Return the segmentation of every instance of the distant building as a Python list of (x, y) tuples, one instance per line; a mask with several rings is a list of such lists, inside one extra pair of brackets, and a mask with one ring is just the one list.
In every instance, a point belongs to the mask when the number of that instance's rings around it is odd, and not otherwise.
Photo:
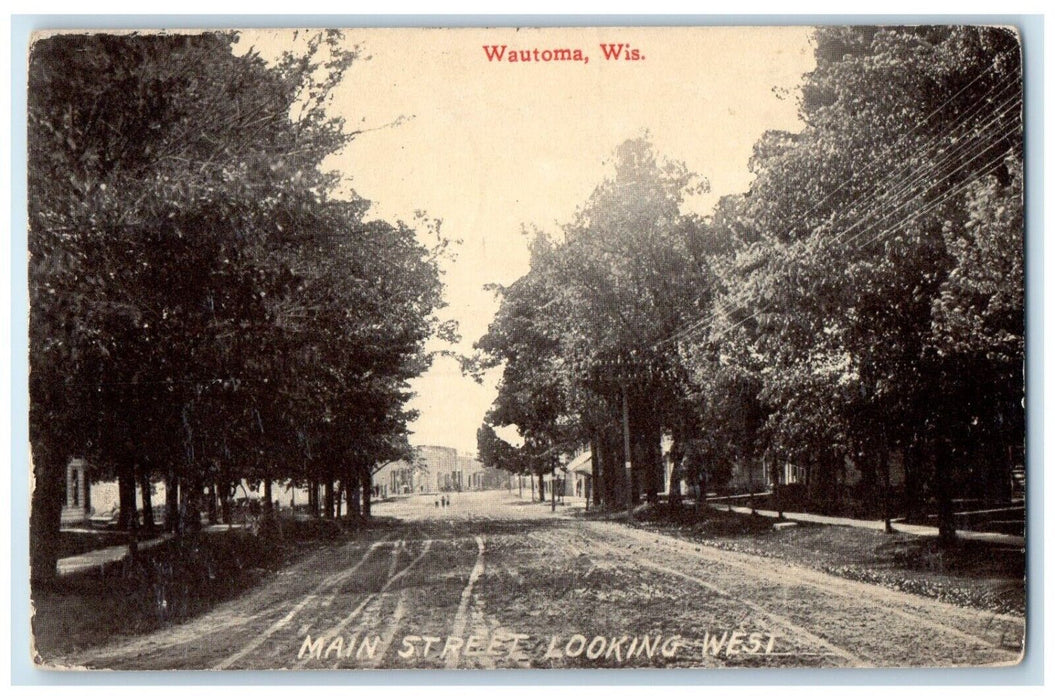
[(457, 450), (449, 447), (425, 445), (415, 448), (420, 458), (427, 466), (429, 473), (429, 491), (456, 491), (461, 490), (460, 473)]
[[(572, 456), (564, 468), (567, 470), (569, 482), (566, 487), (566, 494), (585, 497), (590, 497), (593, 488), (592, 453), (589, 448), (581, 448)], [(571, 489), (570, 493), (567, 489)]]
[(398, 460), (385, 465), (373, 475), (373, 486), (375, 495), (382, 497), (394, 495), (406, 495), (430, 491), (428, 466), (423, 461), (417, 459), (412, 462)]
[(485, 468), (475, 456), (459, 453), (455, 448), (431, 445), (415, 447), (415, 459), (411, 462), (401, 460), (385, 465), (373, 477), (374, 493), (380, 497), (418, 493), (476, 490), (499, 487), (507, 482), (506, 475)]
[[(563, 465), (559, 468), (556, 476), (559, 487), (563, 489), (564, 495), (585, 497), (598, 487), (593, 478), (592, 451), (588, 445), (582, 445), (572, 453), (564, 455), (562, 459)], [(671, 477), (675, 466), (672, 455), (673, 438), (665, 433), (661, 438), (662, 472), (660, 486), (658, 490), (659, 495), (668, 495)], [(683, 479), (678, 484), (683, 494), (687, 486)], [(550, 476), (543, 474), (543, 480), (548, 483)]]
[(485, 473), (485, 469), (482, 463), (473, 456), (467, 455), (459, 455), (457, 459), (459, 479), (464, 490), (482, 490), (487, 487), (484, 482)]
[(65, 498), (61, 514), (61, 525), (71, 525), (86, 522), (92, 513), (90, 489), (91, 485), (88, 476), (88, 466), (85, 460), (78, 458), (73, 458), (67, 465), (65, 487)]
[[(84, 458), (73, 458), (67, 463), (65, 486), (65, 496), (61, 513), (61, 526), (73, 528), (90, 524), (97, 525), (115, 524), (120, 501), (118, 482), (114, 479), (92, 482), (90, 465)], [(155, 520), (159, 520), (165, 503), (165, 482), (152, 482), (150, 488), (150, 499), (152, 508), (156, 514)], [(141, 485), (137, 482), (135, 490), (136, 506), (141, 512), (143, 506)]]

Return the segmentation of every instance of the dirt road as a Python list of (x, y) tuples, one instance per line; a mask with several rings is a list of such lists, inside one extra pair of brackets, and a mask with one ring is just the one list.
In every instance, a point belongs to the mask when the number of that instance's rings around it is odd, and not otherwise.
[(502, 492), (455, 495), (450, 508), (436, 508), (434, 497), (419, 497), (377, 505), (376, 514), (398, 520), (302, 560), (252, 592), (186, 624), (89, 650), (61, 663), (94, 668), (151, 669), (548, 668), (554, 667), (897, 666), (1002, 665), (1019, 660), (1025, 620), (954, 606), (764, 558), (724, 551), (608, 522), (584, 521)]

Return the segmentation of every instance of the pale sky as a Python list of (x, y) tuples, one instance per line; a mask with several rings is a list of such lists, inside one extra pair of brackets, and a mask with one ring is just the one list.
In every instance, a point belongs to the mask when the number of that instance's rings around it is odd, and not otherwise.
[[(609, 171), (605, 164), (618, 144), (648, 131), (660, 155), (681, 160), (711, 183), (711, 193), (691, 203), (693, 209), (705, 214), (720, 195), (744, 192), (749, 184), (747, 162), (757, 138), (768, 129), (799, 130), (796, 97), (802, 75), (814, 67), (808, 27), (703, 28), (346, 30), (346, 38), (371, 58), (355, 62), (335, 96), (334, 109), (354, 127), (374, 128), (401, 120), (399, 125), (367, 132), (327, 165), (348, 175), (356, 192), (374, 203), (372, 213), (381, 218), (412, 220), (417, 209), (443, 221), (443, 233), (462, 242), (446, 271), (448, 307), (443, 314), (460, 322), (463, 353), (484, 333), (498, 305), (482, 286), (491, 282), (509, 284), (528, 270), (528, 252), (522, 226), (536, 226), (552, 232), (569, 219)], [(456, 362), (442, 358), (413, 385), (418, 395), (411, 405), (422, 413), (413, 426), (412, 444), (447, 445), (469, 453), (476, 450), (476, 431), (496, 393), (497, 370), (482, 387), (461, 374)], [(512, 49), (581, 49), (589, 62), (489, 62), (482, 46), (504, 45)], [(606, 61), (599, 44), (628, 44), (645, 57), (638, 61)], [(243, 33), (248, 44), (284, 43), (290, 37), (265, 31)]]

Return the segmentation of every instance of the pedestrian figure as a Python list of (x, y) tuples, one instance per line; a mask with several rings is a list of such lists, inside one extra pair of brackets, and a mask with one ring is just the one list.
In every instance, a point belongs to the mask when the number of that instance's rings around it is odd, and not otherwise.
[(435, 507), (438, 508), (440, 507), (440, 502), (441, 501), (437, 500), (435, 502)]

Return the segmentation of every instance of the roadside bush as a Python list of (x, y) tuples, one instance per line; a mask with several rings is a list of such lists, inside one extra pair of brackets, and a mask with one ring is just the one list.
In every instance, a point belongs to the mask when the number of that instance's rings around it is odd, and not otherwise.
[(282, 520), (282, 533), (287, 540), (299, 542), (309, 540), (333, 541), (341, 537), (346, 531), (341, 522), (337, 520), (317, 518), (306, 520)]
[(135, 560), (125, 559), (85, 572), (60, 578), (51, 589), (33, 591), (34, 615), (32, 625), (38, 654), (46, 662), (50, 656), (104, 643), (114, 635), (141, 634), (200, 615), (221, 602), (236, 597), (262, 582), (269, 575), (310, 550), (313, 542), (330, 542), (342, 535), (341, 525), (328, 521), (280, 521), (276, 518), (269, 522), (262, 520), (257, 535), (244, 529), (186, 535), (139, 552)]
[(94, 532), (77, 532), (64, 530), (60, 532), (58, 544), (58, 558), (64, 558), (81, 554), (90, 551), (113, 546), (122, 545), (127, 542), (127, 534), (122, 532), (110, 532), (106, 531)]

